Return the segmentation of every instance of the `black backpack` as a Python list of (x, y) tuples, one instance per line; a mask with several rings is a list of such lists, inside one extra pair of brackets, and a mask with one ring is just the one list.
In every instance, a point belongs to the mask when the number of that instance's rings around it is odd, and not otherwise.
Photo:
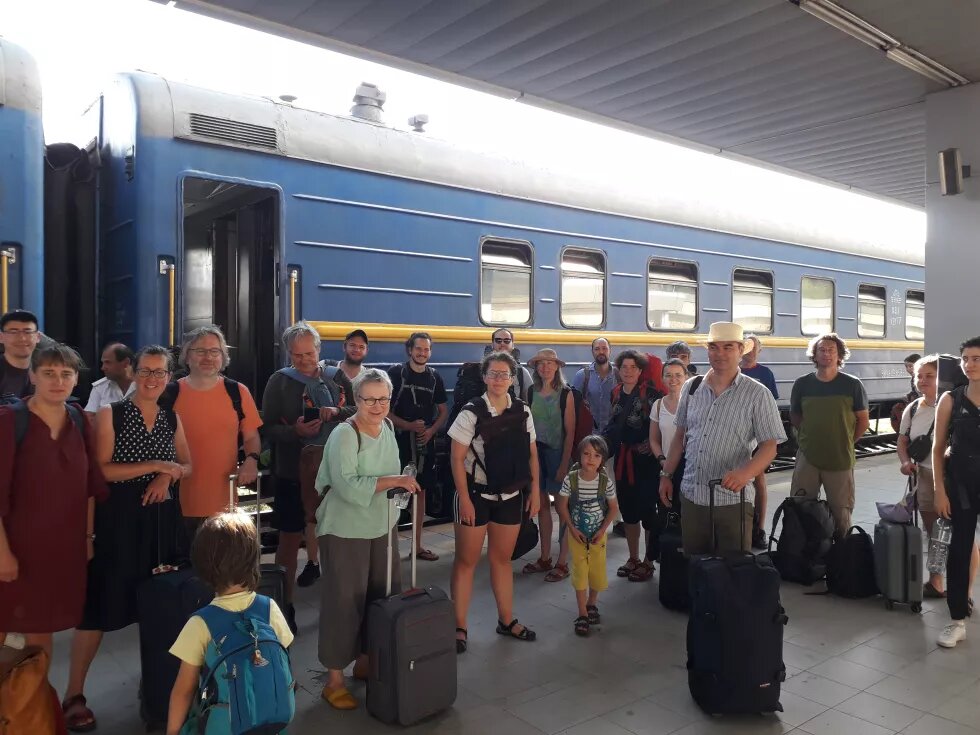
[[(833, 543), (834, 522), (827, 503), (823, 501), (794, 497), (789, 497), (781, 504), (775, 514), (769, 542), (769, 553), (773, 563), (783, 580), (809, 585), (823, 578), (827, 572), (826, 560)], [(778, 537), (775, 532), (782, 519), (782, 529)], [(774, 540), (777, 545), (776, 550), (772, 548)]]
[(834, 544), (827, 557), (827, 588), (829, 592), (847, 598), (863, 598), (875, 595), (879, 592), (875, 576), (873, 540), (860, 526), (852, 526), (844, 536)]
[(476, 414), (476, 423), (474, 438), (481, 437), (484, 443), (484, 457), (482, 461), (470, 445), (469, 451), (473, 452), (475, 462), (483, 471), (487, 479), (487, 489), (489, 493), (501, 495), (523, 490), (530, 484), (530, 441), (526, 426), (527, 416), (524, 403), (518, 399), (513, 399), (510, 407), (496, 417), (492, 416), (486, 403), (482, 398), (467, 403), (463, 409)]

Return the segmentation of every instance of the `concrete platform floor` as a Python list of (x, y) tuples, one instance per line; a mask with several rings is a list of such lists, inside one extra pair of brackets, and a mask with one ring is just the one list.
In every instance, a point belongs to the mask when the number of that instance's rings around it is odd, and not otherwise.
[[(939, 649), (934, 640), (949, 618), (944, 601), (926, 600), (920, 616), (901, 606), (888, 612), (880, 599), (853, 601), (827, 596), (803, 596), (807, 588), (786, 583), (781, 594), (790, 619), (785, 634), (784, 657), (789, 677), (782, 690), (783, 714), (717, 719), (701, 714), (688, 693), (685, 665), (685, 616), (662, 609), (657, 600), (657, 576), (648, 584), (616, 579), (614, 569), (626, 559), (625, 540), (614, 536), (609, 547), (610, 588), (600, 599), (603, 629), (584, 640), (573, 635), (574, 593), (567, 581), (553, 584), (518, 574), (524, 562), (515, 562), (515, 612), (539, 633), (534, 644), (504, 639), (494, 633), (495, 612), (485, 563), (478, 570), (471, 620), (469, 652), (459, 658), (459, 696), (454, 708), (409, 730), (423, 734), (590, 735), (700, 735), (788, 733), (818, 735), (980, 735), (980, 627), (970, 622), (968, 639), (953, 650)], [(296, 609), (301, 632), (292, 650), (294, 673), (300, 685), (292, 735), (367, 735), (394, 730), (370, 718), (363, 709), (338, 713), (319, 698), (321, 666), (317, 659), (317, 588), (299, 590)], [(144, 731), (138, 712), (139, 657), (136, 626), (108, 636), (90, 674), (86, 695), (99, 720), (99, 735), (134, 735)], [(897, 501), (904, 490), (895, 455), (860, 460), (857, 470), (858, 502), (854, 521), (870, 529), (877, 519), (875, 500)], [(420, 583), (447, 586), (454, 551), (451, 525), (426, 531), (426, 545), (441, 555), (439, 562), (420, 562)], [(67, 679), (68, 634), (58, 635), (51, 681), (62, 691)], [(770, 476), (769, 517), (787, 494), (790, 475), (786, 472)], [(364, 685), (355, 682), (351, 690), (363, 703)]]

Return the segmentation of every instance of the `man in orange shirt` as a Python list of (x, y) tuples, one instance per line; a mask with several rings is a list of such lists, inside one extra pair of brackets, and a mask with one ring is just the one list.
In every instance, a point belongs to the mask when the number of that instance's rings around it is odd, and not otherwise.
[[(173, 405), (182, 422), (194, 465), (195, 473), (182, 481), (179, 490), (180, 506), (191, 538), (206, 517), (222, 512), (229, 504), (229, 475), (237, 472), (239, 484), (250, 484), (256, 480), (261, 446), (258, 430), (262, 423), (252, 395), (246, 386), (226, 378), (221, 374), (230, 361), (227, 343), (220, 329), (215, 326), (204, 326), (192, 332), (181, 347), (180, 363), (188, 368), (189, 375), (179, 380), (177, 394)], [(245, 460), (238, 467), (239, 435), (244, 446)], [(236, 406), (233, 397), (237, 394), (240, 406)]]

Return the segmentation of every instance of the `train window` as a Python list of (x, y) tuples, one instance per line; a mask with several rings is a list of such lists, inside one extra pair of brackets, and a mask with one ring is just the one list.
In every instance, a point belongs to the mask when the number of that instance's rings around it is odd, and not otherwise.
[(803, 335), (815, 335), (833, 331), (834, 321), (834, 282), (828, 279), (803, 276), (801, 283), (801, 327)]
[(653, 330), (665, 330), (688, 331), (695, 330), (697, 323), (698, 276), (697, 265), (693, 263), (655, 259), (651, 259), (648, 268), (648, 284), (647, 317), (649, 328)]
[(733, 273), (732, 298), (732, 320), (743, 327), (745, 331), (759, 334), (771, 333), (773, 322), (773, 276), (770, 272), (741, 269), (735, 269)]
[(906, 295), (905, 328), (906, 339), (924, 341), (925, 311), (924, 291), (913, 291), (909, 290)]
[(857, 320), (857, 332), (859, 337), (866, 338), (881, 338), (885, 336), (886, 330), (886, 292), (884, 286), (879, 286), (863, 284), (859, 286)]
[(527, 325), (531, 319), (532, 287), (532, 251), (529, 243), (486, 240), (481, 245), (481, 318), (486, 324), (501, 325)]
[(561, 279), (560, 306), (561, 324), (566, 327), (598, 327), (604, 323), (605, 297), (605, 254), (600, 251), (571, 248), (566, 248), (561, 254)]

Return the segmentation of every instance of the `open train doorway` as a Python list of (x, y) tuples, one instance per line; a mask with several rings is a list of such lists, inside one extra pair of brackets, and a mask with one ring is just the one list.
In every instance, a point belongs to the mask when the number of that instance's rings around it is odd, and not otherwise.
[(184, 177), (182, 190), (183, 220), (182, 328), (185, 334), (201, 326), (214, 323), (222, 329), (231, 348), (231, 363), (226, 372), (228, 376), (247, 385), (259, 401), (266, 382), (279, 365), (277, 291), (278, 238), (280, 211), (278, 190), (234, 182), (196, 177)]

